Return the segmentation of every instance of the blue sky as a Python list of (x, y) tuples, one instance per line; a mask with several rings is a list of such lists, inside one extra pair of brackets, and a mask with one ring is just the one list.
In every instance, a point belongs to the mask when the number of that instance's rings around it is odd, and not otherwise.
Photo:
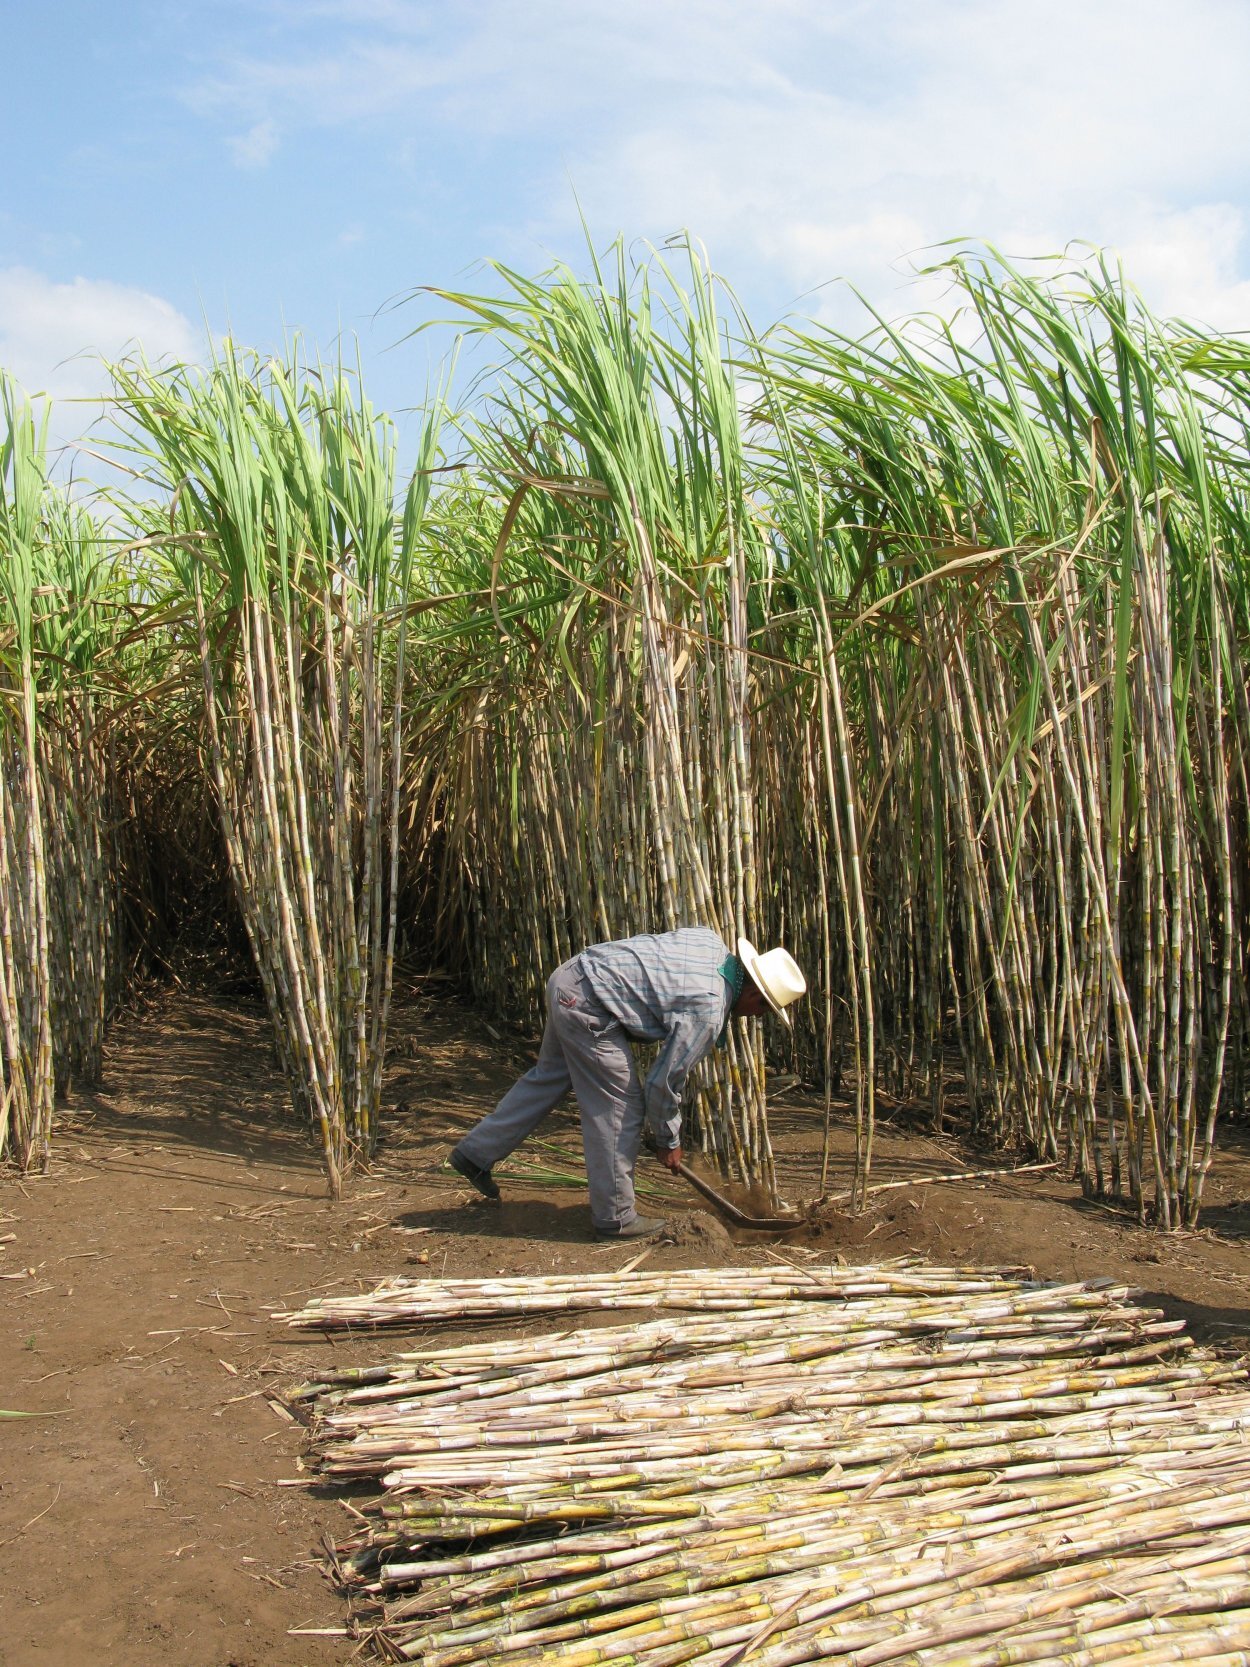
[[(340, 329), (358, 336), (374, 401), (394, 410), (422, 398), (435, 338), (393, 346), (420, 314), (386, 303), (424, 283), (478, 287), (484, 256), (538, 272), (553, 256), (582, 261), (578, 201), (597, 238), (658, 239), (689, 226), (761, 326), (795, 308), (847, 323), (857, 315), (838, 278), (848, 278), (890, 312), (933, 303), (937, 292), (907, 279), (909, 260), (941, 238), (981, 235), (1022, 256), (1056, 251), (1075, 238), (1115, 245), (1156, 309), (1250, 330), (1250, 0), (481, 0), (430, 5), (420, 0), (42, 0), (0, 0), (0, 47), (7, 70), (0, 128), (7, 165), (0, 188), (0, 360), (31, 390), (83, 398), (102, 386), (89, 352), (117, 353), (139, 340), (150, 355), (202, 355), (206, 328), (271, 348), (291, 326), (329, 353)], [(75, 410), (57, 432), (83, 426)]]

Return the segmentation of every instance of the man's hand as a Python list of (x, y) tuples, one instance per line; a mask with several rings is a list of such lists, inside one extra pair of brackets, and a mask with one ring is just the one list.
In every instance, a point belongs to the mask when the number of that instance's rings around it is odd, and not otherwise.
[(679, 1146), (659, 1154), (662, 1162), (670, 1171), (678, 1172), (683, 1162), (683, 1149)]

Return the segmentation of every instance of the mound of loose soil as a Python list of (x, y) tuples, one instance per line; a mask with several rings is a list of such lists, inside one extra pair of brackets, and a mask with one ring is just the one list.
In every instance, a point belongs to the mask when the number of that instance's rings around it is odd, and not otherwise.
[(723, 1262), (734, 1248), (732, 1239), (725, 1226), (713, 1216), (702, 1212), (686, 1212), (668, 1215), (665, 1241), (680, 1249), (707, 1252), (700, 1260), (715, 1263)]

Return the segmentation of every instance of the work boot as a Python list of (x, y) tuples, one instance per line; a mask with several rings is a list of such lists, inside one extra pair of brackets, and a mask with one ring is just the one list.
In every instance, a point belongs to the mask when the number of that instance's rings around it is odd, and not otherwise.
[(447, 1160), (449, 1166), (467, 1180), (483, 1196), (493, 1201), (500, 1201), (500, 1190), (493, 1178), (490, 1169), (484, 1169), (462, 1154), (458, 1148), (452, 1150)]
[(597, 1236), (601, 1239), (626, 1239), (647, 1238), (657, 1235), (665, 1229), (667, 1224), (663, 1218), (649, 1218), (637, 1214), (634, 1219), (626, 1225), (609, 1229), (596, 1229)]

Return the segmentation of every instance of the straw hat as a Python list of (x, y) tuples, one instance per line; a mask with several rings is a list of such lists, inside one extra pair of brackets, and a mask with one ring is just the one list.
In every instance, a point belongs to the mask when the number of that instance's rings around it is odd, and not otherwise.
[(784, 1009), (805, 994), (807, 987), (804, 975), (790, 954), (782, 947), (759, 954), (749, 941), (740, 937), (737, 941), (737, 953), (748, 974), (774, 1012), (788, 1025), (790, 1020)]

